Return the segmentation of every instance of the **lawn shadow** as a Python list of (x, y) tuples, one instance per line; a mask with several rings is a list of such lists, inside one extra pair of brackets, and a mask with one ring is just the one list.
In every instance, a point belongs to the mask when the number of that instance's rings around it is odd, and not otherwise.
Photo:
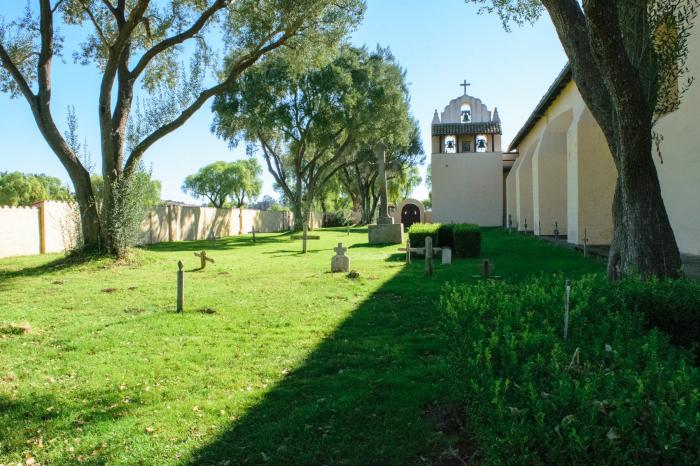
[(252, 235), (247, 235), (227, 237), (208, 240), (184, 241), (164, 242), (151, 245), (144, 245), (142, 248), (157, 252), (172, 252), (191, 251), (195, 252), (203, 250), (222, 251), (245, 247), (252, 247), (262, 244), (280, 243), (289, 241), (290, 232), (266, 235), (261, 234), (257, 234), (255, 244), (252, 239)]
[[(138, 406), (138, 396), (131, 396), (132, 399), (136, 398), (136, 403), (123, 403), (124, 393), (114, 390), (104, 390), (100, 391), (84, 390), (72, 400), (93, 400), (89, 405), (76, 401), (66, 403), (67, 398), (46, 394), (39, 395), (35, 393), (17, 398), (10, 398), (0, 394), (0, 423), (14, 428), (5, 430), (2, 446), (9, 452), (34, 451), (42, 456), (41, 447), (36, 447), (37, 443), (68, 431), (75, 432), (91, 429), (99, 429), (98, 425), (103, 424), (108, 425), (118, 418), (125, 416)], [(97, 445), (86, 442), (74, 444), (71, 453), (66, 452), (57, 464), (76, 464), (79, 457), (84, 458), (81, 464), (106, 464), (112, 452), (103, 449), (103, 445)], [(20, 463), (25, 457), (17, 458)]]
[(187, 464), (217, 464), (228, 461), (232, 464), (266, 463), (273, 464), (413, 464), (427, 457), (430, 463), (439, 463), (454, 452), (455, 436), (427, 413), (434, 407), (449, 404), (451, 397), (446, 354), (447, 343), (442, 333), (436, 302), (443, 284), (459, 276), (458, 268), (437, 268), (434, 277), (425, 277), (422, 263), (402, 267), (397, 274), (357, 307), (347, 319), (312, 352), (301, 366), (288, 374), (224, 434), (188, 459)]
[[(446, 282), (475, 283), (480, 259), (463, 259), (445, 267), (437, 259), (432, 277), (425, 277), (423, 258), (397, 268), (398, 272), (358, 306), (300, 365), (282, 379), (224, 433), (186, 460), (186, 464), (313, 464), (466, 464), (476, 448), (445, 413), (458, 402), (449, 361), (451, 355), (438, 304), (441, 290)], [(571, 277), (602, 270), (599, 263), (586, 260), (572, 252), (538, 242), (529, 242), (495, 230), (487, 232), (483, 253), (498, 264), (496, 271), (510, 281), (520, 281), (533, 274), (566, 272)], [(397, 252), (388, 261), (404, 260), (405, 256)]]
[(17, 270), (0, 270), (0, 284), (8, 284), (9, 280), (22, 277), (34, 277), (68, 270), (91, 264), (105, 258), (105, 255), (89, 253), (78, 250), (44, 263), (35, 266), (22, 268)]

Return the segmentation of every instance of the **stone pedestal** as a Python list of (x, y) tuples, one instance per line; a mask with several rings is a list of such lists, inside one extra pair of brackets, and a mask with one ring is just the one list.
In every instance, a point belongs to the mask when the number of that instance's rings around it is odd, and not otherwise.
[(368, 226), (369, 238), (369, 244), (404, 244), (404, 231), (403, 224), (385, 223), (379, 223), (377, 224)]

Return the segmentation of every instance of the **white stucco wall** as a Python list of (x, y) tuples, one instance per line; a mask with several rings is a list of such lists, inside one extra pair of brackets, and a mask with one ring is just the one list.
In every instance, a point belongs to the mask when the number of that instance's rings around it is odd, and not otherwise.
[(573, 113), (569, 110), (558, 115), (550, 121), (542, 135), (542, 138), (533, 155), (532, 170), (533, 198), (533, 231), (538, 235), (554, 235), (557, 228), (562, 236), (567, 230), (567, 131), (571, 124)]
[(684, 96), (679, 110), (662, 118), (657, 125), (657, 130), (664, 138), (661, 147), (663, 162), (655, 155), (655, 160), (666, 208), (681, 252), (700, 255), (700, 132), (698, 128), (700, 117), (700, 17), (689, 39), (689, 53), (688, 64), (691, 75), (695, 77), (695, 82)]
[(40, 254), (40, 246), (39, 209), (34, 207), (0, 207), (0, 257), (5, 257)]
[(587, 236), (589, 245), (607, 245), (612, 239), (612, 204), (617, 173), (605, 137), (590, 112), (581, 101), (581, 105), (576, 110), (579, 114), (568, 131), (568, 157), (567, 182), (568, 196), (567, 200), (568, 212), (568, 242), (575, 244), (583, 244), (583, 239)]
[(503, 173), (502, 153), (463, 153), (459, 154), (432, 154), (432, 221), (442, 223), (474, 223), (484, 226), (498, 226), (502, 225), (503, 193), (502, 181)]

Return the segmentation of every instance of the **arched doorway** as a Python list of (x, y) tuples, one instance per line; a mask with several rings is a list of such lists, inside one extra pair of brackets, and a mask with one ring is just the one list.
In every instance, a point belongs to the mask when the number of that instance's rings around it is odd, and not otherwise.
[(421, 214), (420, 209), (417, 205), (410, 203), (406, 203), (403, 207), (401, 211), (401, 222), (405, 228), (409, 228), (412, 224), (421, 222)]

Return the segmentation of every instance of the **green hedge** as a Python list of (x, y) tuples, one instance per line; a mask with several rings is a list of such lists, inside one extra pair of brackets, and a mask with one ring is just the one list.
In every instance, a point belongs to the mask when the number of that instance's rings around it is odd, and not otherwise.
[(448, 247), (454, 250), (454, 239), (453, 234), (454, 224), (441, 224), (438, 230), (438, 242), (441, 247)]
[(470, 224), (457, 224), (452, 227), (453, 239), (453, 248), (456, 256), (468, 258), (475, 257), (479, 257), (481, 252), (481, 237), (480, 228), (478, 225)]
[[(520, 285), (491, 281), (445, 288), (441, 301), (445, 325), (450, 338), (452, 376), (463, 400), (465, 440), (476, 447), (480, 464), (700, 464), (700, 370), (691, 364), (691, 353), (669, 343), (667, 336), (656, 329), (646, 330), (645, 313), (639, 311), (648, 295), (669, 300), (668, 309), (675, 302), (699, 302), (698, 286), (659, 282), (650, 284), (632, 281), (611, 285), (601, 276), (590, 276), (573, 282), (568, 342), (562, 342), (562, 317), (564, 282), (562, 277), (532, 279)], [(695, 306), (695, 323), (700, 308)]]
[(441, 226), (439, 223), (414, 223), (409, 229), (408, 233), (411, 247), (425, 247), (425, 238), (429, 236), (433, 238), (433, 246), (437, 247), (439, 243), (438, 233)]

